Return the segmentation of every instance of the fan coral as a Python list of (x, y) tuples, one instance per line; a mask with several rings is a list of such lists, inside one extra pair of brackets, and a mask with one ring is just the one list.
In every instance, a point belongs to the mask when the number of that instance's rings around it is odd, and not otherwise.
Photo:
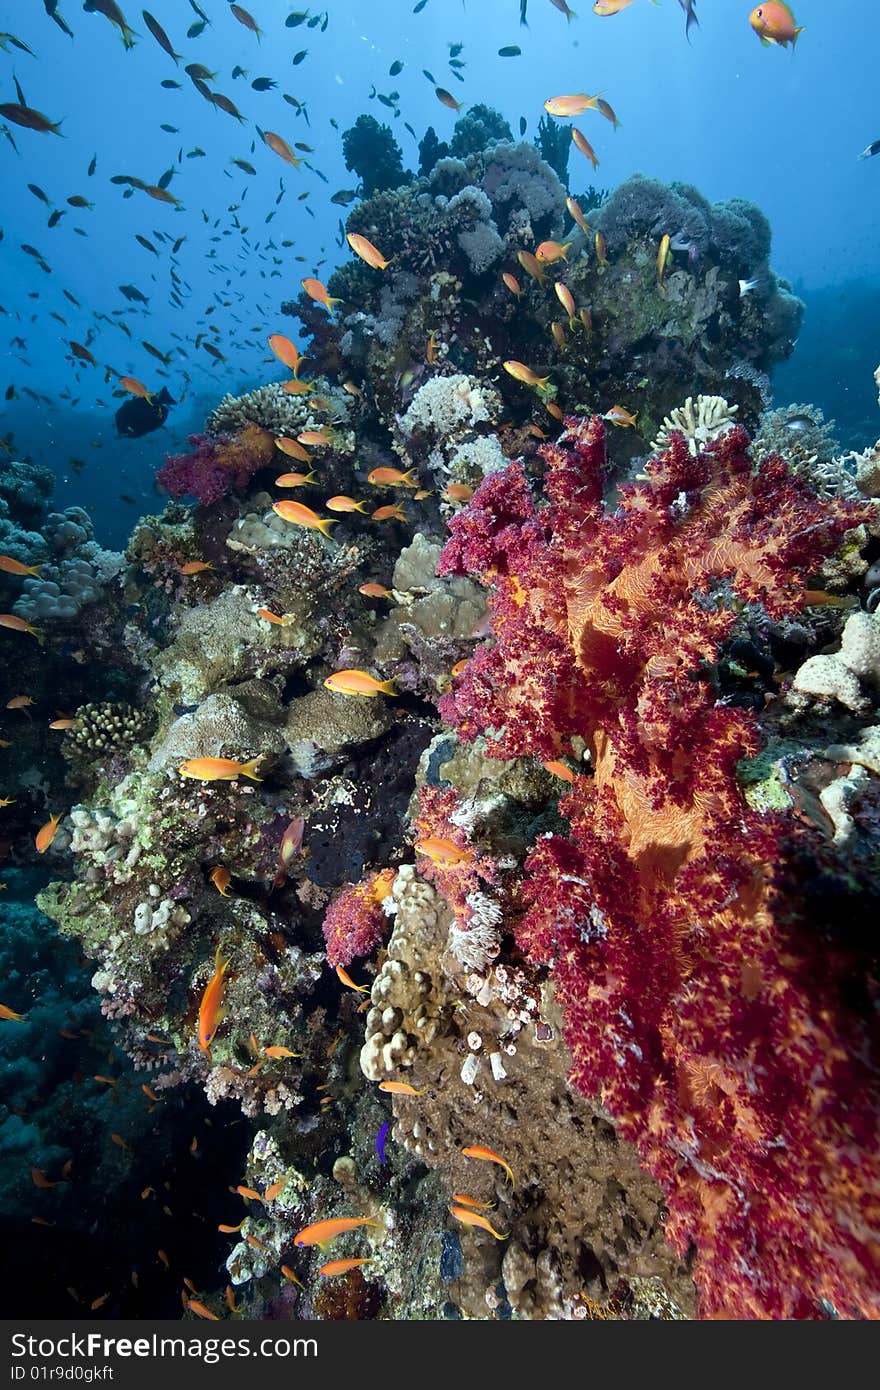
[(393, 868), (371, 874), (361, 882), (343, 891), (327, 910), (323, 925), (327, 960), (330, 967), (347, 966), (356, 957), (367, 957), (382, 942), (386, 920), (382, 904), (390, 893), (396, 872)]
[(195, 434), (188, 437), (195, 452), (185, 455), (169, 455), (157, 475), (157, 481), (174, 499), (192, 495), (203, 505), (210, 505), (231, 492), (243, 490), (254, 476), (272, 463), (275, 456), (274, 439), (270, 433), (257, 425), (249, 423), (233, 435)]
[(878, 1224), (877, 1066), (864, 1018), (871, 1013), (872, 975), (855, 950), (831, 949), (782, 906), (787, 846), (808, 831), (748, 807), (737, 780), (737, 763), (760, 745), (755, 716), (719, 702), (708, 676), (738, 619), (731, 594), (780, 618), (800, 611), (806, 579), (868, 510), (841, 500), (822, 504), (775, 456), (753, 467), (744, 430), (737, 428), (695, 458), (681, 437), (647, 467), (647, 480), (623, 486), (614, 512), (603, 504), (604, 429), (596, 419), (569, 423), (561, 442), (543, 447), (550, 506), (536, 510), (520, 463), (489, 477), (453, 523), (439, 570), (479, 575), (492, 586), (493, 645), (477, 652), (441, 707), (467, 739), (483, 732), (495, 756), (558, 756), (578, 733), (591, 753), (593, 777), (579, 776), (561, 805), (571, 833), (540, 836), (526, 863), (518, 944), (534, 962), (551, 966), (572, 1057), (572, 1081), (588, 1095), (598, 1095), (668, 1196), (667, 1236), (681, 1255), (694, 1247), (703, 1316), (816, 1317), (822, 1299), (842, 1317), (880, 1314), (871, 1232)]

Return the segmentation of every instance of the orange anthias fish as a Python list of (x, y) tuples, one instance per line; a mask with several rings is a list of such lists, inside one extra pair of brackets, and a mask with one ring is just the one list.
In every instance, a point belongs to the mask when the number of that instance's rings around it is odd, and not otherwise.
[(599, 16), (604, 17), (616, 15), (633, 3), (633, 0), (596, 0), (593, 6), (593, 12)]
[(232, 781), (241, 775), (259, 783), (262, 779), (256, 776), (256, 769), (261, 760), (262, 754), (243, 763), (229, 759), (205, 757), (186, 760), (179, 765), (178, 772), (184, 777), (207, 782), (216, 781)]
[(257, 616), (270, 623), (284, 627), (289, 626), (296, 620), (292, 615), (277, 615), (271, 610), (264, 608), (260, 608), (256, 610)]
[(601, 417), (620, 428), (626, 428), (636, 426), (637, 415), (629, 412), (620, 405), (615, 405)]
[(316, 302), (320, 303), (332, 314), (332, 304), (343, 302), (341, 298), (331, 297), (323, 283), (312, 277), (307, 277), (301, 281), (302, 286), (308, 296)]
[(572, 127), (572, 139), (577, 149), (590, 160), (594, 169), (598, 168), (599, 161), (593, 148), (582, 133), (576, 127)]
[(290, 380), (282, 384), (281, 389), (285, 394), (296, 396), (300, 396), (308, 394), (314, 389), (313, 383), (301, 380), (295, 377)]
[(133, 396), (152, 402), (154, 392), (150, 392), (144, 384), (135, 378), (126, 376), (121, 378), (119, 382), (120, 386)]
[(576, 305), (572, 294), (569, 288), (561, 280), (554, 283), (554, 290), (558, 299), (568, 314), (569, 316), (569, 327), (573, 330), (575, 326)]
[(234, 3), (230, 5), (230, 11), (239, 22), (256, 36), (260, 40), (262, 33), (257, 23), (251, 14), (241, 6)]
[(0, 1020), (7, 1021), (24, 1021), (24, 1016), (20, 1013), (14, 1011), (7, 1006), (0, 1004)]
[(389, 504), (378, 508), (371, 513), (371, 520), (380, 521), (394, 519), (404, 523), (408, 520), (405, 512), (399, 504)]
[(379, 1229), (383, 1229), (383, 1222), (372, 1217), (349, 1217), (323, 1220), (303, 1228), (294, 1238), (294, 1246), (299, 1247), (314, 1245), (324, 1246), (341, 1235), (364, 1226), (369, 1226)]
[(23, 709), (34, 704), (32, 697), (28, 695), (22, 694), (11, 698), (6, 704), (6, 708), (12, 710), (19, 709)]
[(380, 681), (366, 671), (357, 669), (345, 669), (334, 673), (326, 678), (323, 683), (324, 687), (338, 693), (373, 697), (383, 694), (395, 697), (398, 693), (394, 688), (392, 680)]
[(301, 360), (301, 356), (297, 348), (289, 338), (281, 334), (274, 334), (269, 336), (267, 341), (271, 351), (295, 376), (296, 378)]
[(501, 1241), (508, 1238), (509, 1233), (500, 1233), (496, 1231), (487, 1218), (476, 1211), (464, 1207), (452, 1206), (449, 1209), (452, 1216), (462, 1224), (482, 1229), (493, 1236), (496, 1240)]
[(504, 272), (502, 275), (502, 280), (507, 289), (517, 298), (521, 297), (523, 291), (522, 287), (516, 277), (511, 272)]
[(334, 431), (329, 426), (324, 426), (314, 430), (306, 430), (297, 435), (297, 441), (301, 444), (315, 447), (328, 446), (332, 444), (335, 438)]
[(275, 446), (283, 453), (299, 462), (306, 463), (310, 463), (312, 457), (304, 447), (294, 439), (282, 436), (275, 439)]
[(567, 251), (571, 248), (572, 242), (562, 244), (552, 240), (548, 240), (541, 243), (536, 249), (536, 258), (543, 264), (553, 264), (560, 260), (567, 260)]
[(451, 866), (474, 862), (474, 852), (466, 847), (462, 847), (447, 839), (431, 836), (416, 841), (414, 847), (417, 852), (426, 856), (434, 863)]
[(508, 1163), (499, 1155), (493, 1151), (481, 1145), (467, 1146), (461, 1150), (464, 1156), (479, 1160), (494, 1162), (503, 1168), (510, 1182), (514, 1184), (514, 1175)]
[(572, 197), (566, 198), (566, 206), (569, 213), (576, 224), (585, 235), (589, 234), (590, 228), (589, 224), (585, 218), (578, 202)]
[(64, 731), (69, 729), (77, 724), (77, 720), (73, 718), (60, 718), (50, 722), (48, 726), (50, 730), (60, 731)]
[(373, 244), (364, 236), (357, 234), (347, 233), (347, 240), (353, 252), (371, 268), (385, 270), (390, 263)]
[(517, 259), (523, 270), (539, 283), (543, 284), (547, 282), (547, 277), (541, 264), (532, 253), (520, 250), (517, 254)]
[(550, 760), (542, 762), (542, 766), (549, 772), (562, 780), (573, 783), (575, 779), (575, 774), (566, 764), (559, 760)]
[(583, 94), (562, 95), (547, 100), (544, 104), (545, 110), (552, 116), (565, 118), (582, 114), (588, 109), (596, 109), (598, 102), (598, 97), (590, 96)]
[(749, 23), (764, 45), (794, 46), (803, 30), (803, 26), (797, 26), (790, 6), (780, 0), (766, 0), (763, 4), (756, 6), (749, 17)]
[(222, 896), (228, 896), (231, 882), (231, 875), (228, 869), (224, 866), (218, 865), (212, 871), (210, 875), (210, 880), (214, 885)]
[(274, 132), (266, 131), (263, 135), (263, 139), (267, 146), (281, 158), (298, 170), (302, 161), (294, 154), (290, 146), (282, 136)]
[(595, 249), (600, 266), (607, 268), (609, 264), (607, 257), (607, 244), (605, 236), (601, 231), (597, 231), (594, 240)]
[(59, 825), (64, 813), (61, 813), (57, 816), (52, 816), (39, 830), (35, 838), (35, 846), (38, 853), (45, 853), (54, 841)]
[(42, 641), (42, 630), (33, 626), (24, 619), (14, 614), (0, 614), (0, 626), (4, 627), (11, 630), (26, 633), (35, 637), (38, 641)]
[(455, 1206), (460, 1206), (476, 1210), (489, 1210), (494, 1208), (495, 1203), (484, 1202), (467, 1195), (459, 1193), (453, 1193), (451, 1200), (451, 1204)]
[(615, 130), (621, 125), (613, 109), (609, 103), (600, 97), (597, 102), (597, 108), (604, 117), (611, 122)]
[(365, 596), (375, 598), (386, 598), (393, 597), (392, 590), (377, 582), (367, 582), (358, 586), (358, 592)]
[(408, 1083), (396, 1081), (383, 1081), (378, 1084), (378, 1089), (386, 1093), (416, 1097), (426, 1094), (426, 1089), (417, 1089)]
[(307, 473), (289, 472), (278, 476), (275, 480), (275, 485), (279, 487), (291, 488), (295, 488), (316, 483), (317, 479), (313, 471)]
[(335, 972), (341, 983), (357, 992), (370, 993), (370, 986), (366, 985), (358, 985), (341, 965), (335, 966)]
[(4, 554), (0, 556), (0, 571), (20, 576), (39, 576), (40, 566), (28, 566), (12, 557)]
[(303, 504), (290, 500), (284, 500), (273, 504), (273, 511), (287, 522), (320, 531), (325, 537), (330, 538), (330, 527), (336, 522), (331, 518), (322, 518), (315, 512)]
[(503, 363), (504, 370), (516, 380), (524, 384), (534, 387), (544, 387), (550, 382), (550, 376), (541, 378), (530, 368), (517, 360), (510, 360)]
[(377, 467), (369, 473), (367, 479), (368, 483), (377, 486), (404, 487), (417, 489), (419, 485), (417, 480), (413, 480), (416, 469), (411, 469), (405, 472), (392, 467)]
[(290, 821), (284, 832), (279, 847), (279, 859), (278, 868), (273, 885), (274, 889), (283, 886), (290, 866), (297, 855), (301, 852), (305, 824), (303, 816), (298, 816)]
[(318, 1274), (323, 1277), (332, 1277), (341, 1275), (370, 1262), (369, 1257), (352, 1257), (327, 1262), (318, 1269)]
[[(185, 1305), (186, 1309), (202, 1319), (220, 1321), (219, 1317), (209, 1309), (200, 1301), (193, 1298), (185, 1298)], [(233, 10), (237, 7), (233, 6)]]
[(199, 1009), (197, 1033), (199, 1049), (210, 1055), (210, 1047), (218, 1028), (224, 1017), (223, 1004), (227, 970), (230, 964), (230, 959), (223, 959), (219, 944), (215, 956), (215, 969), (212, 977), (205, 989)]
[[(274, 1060), (293, 1059), (299, 1058), (302, 1054), (297, 1054), (283, 1045), (271, 1045), (263, 1049), (266, 1056)], [(268, 1188), (265, 1195), (271, 1200), (283, 1188), (284, 1182), (274, 1185), (275, 1189), (274, 1193), (272, 1188)]]
[(326, 501), (325, 505), (328, 510), (341, 513), (348, 513), (357, 512), (364, 513), (366, 510), (366, 505), (363, 501), (358, 501), (346, 495), (336, 495)]
[(212, 562), (194, 560), (179, 566), (179, 572), (183, 575), (190, 576), (214, 569)]

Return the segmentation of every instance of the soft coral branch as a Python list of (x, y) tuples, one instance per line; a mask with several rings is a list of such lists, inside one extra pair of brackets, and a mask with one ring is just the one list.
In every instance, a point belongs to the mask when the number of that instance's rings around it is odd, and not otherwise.
[(811, 575), (866, 512), (853, 504), (821, 502), (774, 457), (754, 468), (743, 430), (734, 430), (696, 459), (678, 439), (639, 482), (623, 487), (614, 511), (603, 503), (604, 430), (595, 420), (570, 422), (561, 442), (545, 447), (547, 506), (535, 507), (520, 464), (490, 477), (453, 521), (440, 572), (474, 574), (492, 587), (493, 644), (477, 653), (444, 701), (443, 712), (467, 739), (484, 733), (495, 756), (553, 756), (575, 733), (592, 755), (593, 777), (579, 779), (561, 805), (571, 834), (541, 838), (526, 862), (519, 944), (533, 960), (551, 966), (564, 1016), (575, 1084), (602, 1099), (668, 1195), (668, 1236), (681, 1254), (695, 1244), (703, 1313), (742, 1316), (805, 1316), (825, 1299), (843, 1316), (879, 1315), (876, 1234), (880, 1213), (877, 1131), (878, 1067), (866, 1020), (846, 1002), (850, 984), (866, 963), (825, 949), (797, 925), (791, 903), (775, 887), (793, 828), (781, 817), (761, 817), (746, 804), (736, 779), (737, 763), (761, 745), (754, 715), (718, 704), (706, 673), (734, 628), (742, 602), (759, 603), (776, 618), (799, 611)]

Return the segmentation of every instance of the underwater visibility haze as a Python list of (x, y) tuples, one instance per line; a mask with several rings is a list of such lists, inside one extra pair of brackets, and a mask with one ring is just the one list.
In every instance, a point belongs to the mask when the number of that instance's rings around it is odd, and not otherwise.
[(876, 1319), (880, 1314), (880, 1171), (877, 913), (880, 900), (880, 450), (880, 25), (873, 0), (662, 0), (337, 0), (298, 10), (287, 1), (0, 0), (0, 644), (0, 1200), (6, 1317), (364, 1320)]

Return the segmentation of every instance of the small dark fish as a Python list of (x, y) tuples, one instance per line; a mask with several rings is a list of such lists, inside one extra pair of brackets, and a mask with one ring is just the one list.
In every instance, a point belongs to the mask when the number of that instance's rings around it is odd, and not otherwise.
[(413, 14), (418, 14), (424, 9), (428, 2), (428, 0), (418, 0), (412, 11)]
[(207, 82), (212, 81), (217, 77), (217, 72), (212, 72), (203, 65), (199, 63), (191, 63), (186, 66), (185, 72), (194, 82), (198, 81)]
[(308, 50), (301, 50), (292, 58), (292, 65), (298, 65), (307, 57)]
[(172, 167), (164, 172), (158, 181), (157, 186), (163, 190), (167, 189), (173, 178), (175, 171)]
[(140, 234), (135, 234), (135, 239), (146, 249), (158, 257), (159, 253), (156, 247), (145, 237)]
[(42, 133), (52, 133), (61, 136), (59, 127), (61, 122), (53, 122), (46, 116), (22, 103), (0, 104), (0, 116), (22, 127)]
[(206, 26), (205, 21), (197, 21), (191, 25), (187, 31), (187, 37), (191, 39), (199, 36), (204, 30)]
[(799, 433), (807, 430), (816, 428), (816, 421), (808, 415), (793, 416), (784, 421), (784, 428), (793, 432)]
[(430, 71), (426, 70), (422, 70), (423, 74), (426, 78), (432, 85), (436, 85), (436, 79)]
[(387, 1161), (385, 1152), (385, 1148), (387, 1137), (390, 1127), (390, 1121), (386, 1121), (380, 1127), (377, 1133), (375, 1143), (376, 1151), (382, 1166), (385, 1166)]
[(130, 49), (134, 46), (135, 34), (128, 25), (121, 10), (114, 0), (84, 0), (83, 8), (86, 13), (99, 13), (105, 16), (121, 33), (123, 44), (126, 50)]
[(68, 205), (78, 209), (93, 209), (94, 204), (90, 202), (81, 195), (72, 195), (66, 199)]
[(144, 9), (142, 15), (146, 25), (162, 49), (178, 64), (181, 56), (174, 51), (173, 46), (167, 34), (155, 18)]
[(134, 302), (148, 304), (149, 300), (134, 285), (122, 285), (117, 288), (130, 302)]
[(172, 255), (176, 255), (187, 238), (183, 235), (175, 240), (172, 249)]
[(42, 189), (38, 186), (34, 184), (28, 184), (27, 187), (32, 194), (43, 202), (48, 206), (51, 206), (51, 201)]
[(695, 10), (695, 6), (696, 0), (679, 0), (679, 4), (686, 15), (686, 37), (689, 43), (690, 30), (692, 26), (699, 26), (699, 22)]
[(527, 6), (528, 0), (520, 0), (520, 24), (527, 27)]
[(161, 130), (167, 133), (179, 133), (179, 128), (169, 124), (163, 123), (159, 126)]
[(266, 77), (260, 77), (251, 81), (251, 85), (254, 90), (261, 92), (269, 91), (277, 87), (277, 82), (270, 78)]
[(858, 157), (860, 160), (864, 160), (880, 154), (880, 140), (876, 140), (865, 148)]
[(57, 12), (57, 7), (60, 0), (43, 0), (44, 8), (46, 13), (62, 30), (66, 35), (72, 38), (74, 37), (73, 32), (69, 27), (61, 16)]
[(304, 23), (309, 17), (309, 11), (297, 11), (290, 14), (285, 21), (285, 27), (292, 28), (298, 27)]
[(346, 207), (358, 196), (356, 190), (342, 189), (336, 192), (330, 199), (331, 203)]
[(221, 93), (210, 94), (210, 99), (213, 105), (238, 120), (240, 123), (244, 123), (245, 119), (230, 98), (227, 97)]
[(521, 56), (522, 50), (518, 45), (512, 45), (503, 47), (498, 50), (498, 55), (504, 58)]
[(56, 209), (50, 216), (46, 225), (50, 228), (54, 228), (63, 216), (67, 215), (66, 210), (60, 209)]
[(172, 79), (163, 79), (160, 84), (162, 88), (178, 90), (181, 89), (182, 84)]
[(527, 121), (525, 117), (520, 117), (519, 124), (519, 132), (522, 137), (525, 133), (527, 128)]
[(153, 345), (145, 340), (142, 340), (142, 345), (145, 350), (160, 361), (167, 367), (171, 365), (171, 354), (165, 354)]
[(401, 73), (404, 67), (404, 62), (397, 60), (389, 67), (389, 76), (395, 77)]
[(206, 153), (203, 149), (196, 147), (185, 156), (190, 159), (201, 157), (205, 157)]
[(4, 398), (7, 401), (19, 398), (14, 385), (10, 385), (6, 390)]
[(0, 33), (0, 47), (7, 51), (6, 44), (11, 43), (17, 49), (35, 57), (36, 56), (30, 48), (22, 41), (10, 33)]
[(231, 76), (234, 81), (240, 77), (245, 79), (248, 75), (248, 71), (238, 64), (233, 68)]
[(68, 290), (64, 288), (63, 292), (66, 298), (76, 307), (81, 307), (80, 301), (78, 301), (72, 293)]
[(190, 0), (190, 4), (195, 12), (203, 22), (206, 25), (210, 24), (211, 22), (208, 16), (199, 6), (194, 0)]

